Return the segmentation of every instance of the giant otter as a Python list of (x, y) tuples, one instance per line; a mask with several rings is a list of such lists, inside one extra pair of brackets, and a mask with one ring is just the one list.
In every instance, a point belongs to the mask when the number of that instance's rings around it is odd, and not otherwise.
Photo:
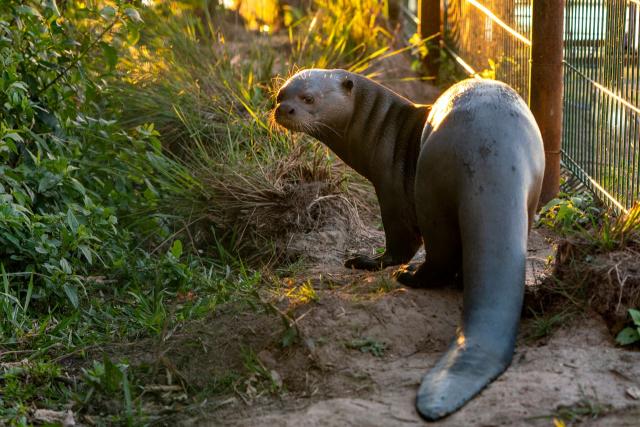
[(512, 360), (523, 299), (528, 232), (538, 203), (544, 169), (544, 154), (540, 132), (531, 113), (522, 99), (507, 84), (486, 80), (466, 80), (456, 84), (440, 96), (431, 108), (417, 105), (365, 77), (342, 70), (308, 69), (299, 72), (285, 82), (278, 92), (274, 117), (277, 123), (290, 130), (304, 132), (323, 142), (350, 166), (372, 182), (379, 201), (386, 240), (386, 252), (376, 257), (360, 255), (346, 261), (345, 266), (362, 269), (377, 269), (409, 262), (421, 244), (425, 246), (426, 260), (416, 268), (403, 267), (394, 274), (397, 280), (411, 287), (429, 287), (459, 277), (464, 288), (462, 324), (449, 349), (423, 380), (416, 398), (417, 411), (426, 420), (437, 420), (457, 410), (506, 369)]

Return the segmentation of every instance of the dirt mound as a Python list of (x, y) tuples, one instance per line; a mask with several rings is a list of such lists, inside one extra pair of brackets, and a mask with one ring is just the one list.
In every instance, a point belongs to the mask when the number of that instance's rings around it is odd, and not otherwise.
[[(520, 344), (511, 368), (462, 410), (437, 424), (445, 426), (496, 425), (549, 425), (553, 417), (561, 418), (561, 414), (585, 421), (597, 416), (604, 417), (602, 425), (630, 425), (629, 410), (637, 410), (637, 403), (627, 393), (639, 378), (638, 358), (631, 353), (611, 349), (607, 331), (596, 318), (587, 317), (565, 326), (548, 344), (539, 347)], [(433, 346), (420, 339), (420, 344), (413, 346), (419, 350), (412, 354), (390, 352), (379, 358), (366, 353), (351, 351), (328, 375), (342, 379), (341, 388), (328, 394), (302, 399), (289, 395), (276, 404), (245, 406), (240, 410), (220, 412), (215, 418), (201, 417), (192, 421), (194, 425), (279, 426), (355, 426), (424, 425), (413, 409), (413, 400), (416, 389), (422, 377), (440, 355), (438, 348), (447, 346), (436, 341)], [(404, 327), (401, 335), (421, 328)]]
[(579, 295), (583, 300), (606, 320), (612, 332), (617, 333), (628, 319), (627, 309), (640, 307), (640, 254), (636, 245), (631, 245), (609, 252), (600, 250), (590, 241), (574, 239), (564, 241), (559, 244), (554, 276), (567, 285), (569, 292)]

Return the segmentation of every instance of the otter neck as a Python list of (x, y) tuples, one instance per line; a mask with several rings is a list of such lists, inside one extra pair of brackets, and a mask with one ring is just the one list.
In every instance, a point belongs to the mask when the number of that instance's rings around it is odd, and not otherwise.
[(421, 134), (427, 118), (428, 108), (423, 106), (417, 106), (388, 89), (366, 78), (359, 78), (353, 95), (355, 108), (351, 119), (342, 136), (326, 131), (314, 136), (328, 146), (346, 163), (370, 181), (377, 188), (387, 182), (403, 182), (405, 187), (403, 189), (409, 199), (413, 201), (413, 180), (419, 152)]

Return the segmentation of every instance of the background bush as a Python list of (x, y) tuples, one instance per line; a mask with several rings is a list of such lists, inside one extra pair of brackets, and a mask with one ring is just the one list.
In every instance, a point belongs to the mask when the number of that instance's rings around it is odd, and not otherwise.
[[(0, 5), (0, 194), (0, 261), (4, 285), (2, 302), (5, 312), (15, 313), (1, 320), (3, 337), (13, 336), (20, 331), (15, 322), (19, 311), (25, 312), (29, 306), (45, 311), (66, 306), (79, 307), (79, 293), (91, 283), (91, 277), (107, 273), (124, 265), (140, 234), (162, 231), (153, 218), (143, 221), (130, 217), (131, 212), (153, 205), (157, 197), (152, 186), (153, 168), (149, 159), (161, 154), (161, 145), (152, 125), (142, 125), (125, 131), (108, 109), (109, 102), (104, 95), (120, 48), (136, 42), (141, 18), (132, 6), (105, 3), (95, 8), (68, 1), (61, 10), (54, 1), (30, 2), (9, 1)], [(135, 221), (135, 229), (127, 226)]]

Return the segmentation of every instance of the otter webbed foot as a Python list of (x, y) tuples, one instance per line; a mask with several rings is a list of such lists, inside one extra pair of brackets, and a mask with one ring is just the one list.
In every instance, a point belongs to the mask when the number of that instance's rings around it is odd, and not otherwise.
[(454, 285), (455, 287), (462, 288), (462, 284), (460, 275), (455, 273), (455, 270), (439, 270), (429, 266), (425, 263), (421, 264), (415, 263), (410, 263), (402, 266), (392, 273), (393, 278), (403, 285), (412, 288), (433, 288), (444, 287)]
[(365, 255), (357, 255), (346, 260), (344, 264), (345, 267), (349, 268), (373, 271), (380, 270), (390, 266), (401, 264), (403, 261), (396, 260), (385, 253), (374, 257), (372, 257)]
[(416, 274), (418, 268), (418, 264), (405, 264), (396, 270), (392, 273), (392, 277), (401, 284), (408, 287), (416, 288), (427, 287), (419, 279)]

